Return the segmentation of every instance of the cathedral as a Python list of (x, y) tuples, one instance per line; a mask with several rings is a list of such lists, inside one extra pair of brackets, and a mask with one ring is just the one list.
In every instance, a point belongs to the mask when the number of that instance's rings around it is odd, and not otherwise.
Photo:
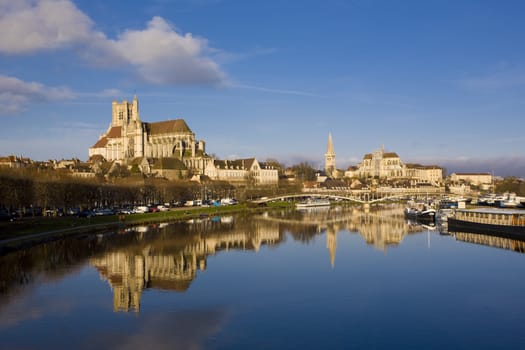
[(411, 180), (436, 185), (442, 182), (443, 178), (443, 169), (436, 165), (432, 165), (428, 166), (417, 164), (404, 163), (395, 152), (386, 152), (383, 146), (380, 150), (364, 155), (362, 162), (356, 166), (350, 166), (344, 173), (336, 168), (336, 155), (334, 149), (331, 132), (328, 136), (327, 152), (325, 154), (325, 172), (327, 177), (332, 178), (378, 178), (390, 180), (396, 179)]
[(202, 174), (208, 163), (213, 161), (205, 152), (205, 142), (201, 140), (196, 141), (195, 135), (183, 119), (179, 119), (148, 123), (140, 120), (138, 98), (134, 96), (133, 101), (129, 102), (125, 100), (120, 103), (112, 101), (112, 119), (109, 128), (89, 150), (89, 157), (100, 156), (109, 161), (116, 161), (123, 164), (130, 164), (133, 160), (151, 158), (174, 158), (180, 160), (193, 174)]

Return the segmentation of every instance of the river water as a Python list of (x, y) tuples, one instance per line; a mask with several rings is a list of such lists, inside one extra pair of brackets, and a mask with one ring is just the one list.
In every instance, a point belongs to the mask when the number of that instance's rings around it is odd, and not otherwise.
[(523, 242), (470, 234), (442, 234), (435, 228), (407, 222), (399, 206), (385, 206), (368, 210), (357, 207), (307, 211), (273, 211), (259, 214), (213, 217), (172, 224), (162, 224), (58, 240), (0, 256), (0, 349), (369, 349), (503, 349), (522, 348), (525, 343), (525, 246)]

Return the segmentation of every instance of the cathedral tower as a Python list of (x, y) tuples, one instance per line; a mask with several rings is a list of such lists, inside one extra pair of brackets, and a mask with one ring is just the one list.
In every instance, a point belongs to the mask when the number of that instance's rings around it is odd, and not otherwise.
[(325, 155), (325, 169), (326, 175), (330, 177), (334, 177), (336, 168), (335, 161), (336, 156), (334, 150), (333, 144), (332, 137), (331, 133), (329, 133), (327, 151)]
[(125, 126), (133, 122), (140, 122), (139, 109), (138, 104), (138, 100), (135, 95), (131, 103), (125, 100), (120, 103), (116, 101), (112, 101), (112, 122), (111, 126)]

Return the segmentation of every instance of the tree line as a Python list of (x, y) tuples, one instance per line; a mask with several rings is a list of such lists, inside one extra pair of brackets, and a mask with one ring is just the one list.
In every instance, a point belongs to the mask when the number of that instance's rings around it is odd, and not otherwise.
[(43, 209), (54, 209), (110, 207), (114, 208), (129, 205), (144, 205), (169, 203), (173, 205), (179, 204), (189, 200), (204, 199), (236, 198), (240, 200), (252, 199), (263, 196), (269, 196), (298, 191), (298, 185), (282, 183), (278, 186), (234, 186), (224, 181), (210, 181), (198, 182), (186, 180), (179, 180), (175, 181), (159, 178), (139, 176), (122, 178), (116, 177), (98, 177), (87, 179), (73, 177), (67, 174), (51, 170), (33, 169), (0, 169), (0, 208), (5, 208), (11, 211), (21, 210), (26, 215), (36, 208)]
[(47, 174), (35, 174), (12, 171), (0, 171), (0, 208), (6, 208), (12, 210), (22, 210), (26, 211), (32, 208), (42, 208), (46, 209), (67, 208), (119, 207), (125, 205), (171, 203), (194, 199), (200, 199), (204, 196), (225, 196), (232, 193), (232, 185), (222, 182), (204, 185), (195, 182), (187, 181), (168, 181), (164, 179), (150, 178), (128, 179), (113, 179), (113, 181), (107, 181), (98, 178), (90, 179), (82, 179), (65, 176), (58, 176)]

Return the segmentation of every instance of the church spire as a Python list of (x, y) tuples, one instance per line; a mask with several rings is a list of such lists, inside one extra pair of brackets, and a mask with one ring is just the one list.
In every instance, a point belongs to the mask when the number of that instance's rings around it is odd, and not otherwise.
[(325, 154), (334, 154), (334, 149), (333, 144), (332, 137), (331, 133), (329, 133), (328, 140), (327, 153)]
[(335, 171), (336, 167), (335, 162), (335, 155), (331, 133), (329, 133), (327, 151), (325, 155), (325, 171), (327, 176), (331, 177), (335, 177)]

